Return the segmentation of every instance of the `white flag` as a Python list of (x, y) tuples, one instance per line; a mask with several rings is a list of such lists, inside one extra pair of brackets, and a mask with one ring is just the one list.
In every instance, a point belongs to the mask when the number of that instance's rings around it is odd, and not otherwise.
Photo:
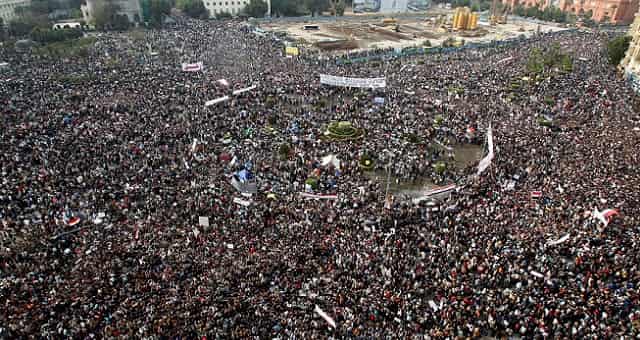
[(314, 311), (324, 319), (326, 320), (328, 324), (334, 328), (336, 328), (336, 324), (335, 321), (322, 310), (316, 305)]

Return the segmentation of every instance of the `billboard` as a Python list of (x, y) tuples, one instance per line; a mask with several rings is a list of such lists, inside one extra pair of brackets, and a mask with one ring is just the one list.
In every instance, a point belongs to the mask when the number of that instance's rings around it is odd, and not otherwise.
[(431, 0), (353, 0), (353, 12), (358, 13), (376, 12), (383, 13), (400, 13), (410, 11), (422, 11), (430, 8)]
[(408, 8), (408, 0), (381, 0), (380, 3), (380, 13), (394, 13), (407, 12)]
[(430, 0), (408, 0), (408, 2), (407, 6), (410, 11), (423, 11), (429, 9), (431, 2)]

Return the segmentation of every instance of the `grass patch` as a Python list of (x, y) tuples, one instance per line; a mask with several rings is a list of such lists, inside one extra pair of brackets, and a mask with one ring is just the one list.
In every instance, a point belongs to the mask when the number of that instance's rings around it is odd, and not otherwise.
[(76, 56), (85, 57), (89, 55), (89, 48), (98, 40), (94, 37), (83, 37), (83, 38), (51, 43), (38, 47), (34, 48), (34, 54), (44, 56), (62, 58)]

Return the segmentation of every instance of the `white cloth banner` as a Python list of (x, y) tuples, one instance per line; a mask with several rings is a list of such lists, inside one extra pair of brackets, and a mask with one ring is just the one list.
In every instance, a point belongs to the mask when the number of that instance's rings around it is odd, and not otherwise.
[(414, 199), (413, 200), (413, 204), (417, 204), (423, 201), (427, 200), (432, 196), (449, 192), (454, 190), (458, 187), (454, 184), (453, 184), (441, 187), (437, 187), (427, 191), (421, 196)]
[(250, 201), (241, 199), (242, 198), (235, 197), (233, 200), (234, 203), (247, 207), (250, 206), (251, 202)]
[(211, 106), (216, 104), (222, 102), (229, 100), (230, 98), (229, 96), (225, 96), (223, 97), (217, 98), (206, 102), (205, 105), (206, 106)]
[(336, 328), (336, 324), (334, 320), (334, 319), (329, 316), (321, 309), (316, 305), (314, 311), (320, 316), (331, 326), (335, 329)]
[(570, 238), (570, 234), (567, 234), (560, 238), (560, 239), (547, 242), (548, 243), (546, 244), (551, 246), (560, 244), (566, 241)]
[(491, 126), (490, 126), (487, 133), (487, 139), (488, 147), (489, 151), (487, 155), (479, 162), (478, 167), (477, 175), (479, 175), (487, 169), (491, 163), (494, 157), (494, 152), (493, 139), (492, 130)]
[(257, 86), (254, 85), (246, 88), (245, 88), (233, 91), (233, 93), (232, 94), (237, 96), (238, 95), (252, 90), (256, 88)]
[(205, 216), (199, 216), (199, 225), (205, 227), (209, 227), (209, 217)]
[(182, 63), (182, 71), (187, 72), (197, 72), (202, 70), (203, 68), (203, 63), (201, 62), (197, 62), (199, 63)]
[(321, 74), (320, 77), (320, 83), (325, 85), (346, 87), (367, 88), (386, 88), (386, 80), (384, 77), (380, 78), (354, 78)]
[(327, 194), (315, 194), (303, 192), (302, 192), (299, 194), (303, 197), (311, 199), (336, 199), (338, 198), (337, 195)]

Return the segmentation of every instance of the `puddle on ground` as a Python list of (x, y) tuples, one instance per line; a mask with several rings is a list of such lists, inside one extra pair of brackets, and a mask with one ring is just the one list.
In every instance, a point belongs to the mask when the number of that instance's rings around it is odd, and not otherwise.
[[(407, 196), (413, 198), (421, 197), (428, 191), (441, 185), (435, 185), (429, 177), (421, 177), (413, 181), (403, 180), (392, 175), (389, 179), (389, 192), (397, 196)], [(454, 165), (459, 169), (476, 164), (482, 157), (483, 153), (483, 149), (480, 145), (470, 144), (465, 144), (461, 145), (454, 145)], [(386, 188), (387, 182), (387, 172), (383, 170), (371, 172), (365, 173), (367, 177), (380, 183), (381, 188)]]

